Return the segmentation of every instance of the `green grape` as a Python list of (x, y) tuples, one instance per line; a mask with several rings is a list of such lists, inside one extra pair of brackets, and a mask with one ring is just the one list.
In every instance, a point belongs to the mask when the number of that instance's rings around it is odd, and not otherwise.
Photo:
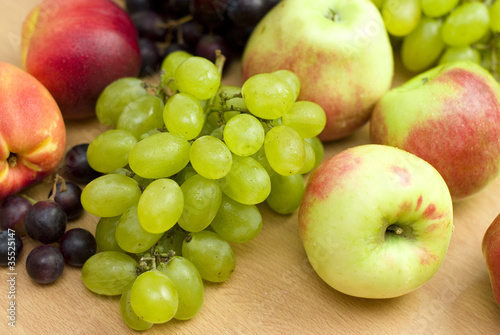
[(270, 165), (267, 159), (264, 146), (261, 146), (261, 147), (256, 153), (251, 156), (253, 158), (265, 169), (269, 176), (270, 176), (275, 173), (275, 172)]
[(309, 143), (313, 149), (315, 154), (315, 164), (314, 168), (318, 167), (322, 162), (324, 155), (324, 148), (323, 144), (319, 138), (318, 137), (314, 137), (312, 138), (308, 138), (304, 140)]
[(180, 51), (175, 51), (168, 54), (163, 61), (161, 65), (161, 82), (162, 86), (166, 86), (170, 88), (173, 92), (177, 91), (177, 86), (174, 80), (174, 75), (179, 65), (187, 59), (194, 56), (187, 52), (179, 50)]
[(186, 236), (186, 232), (176, 225), (163, 234), (156, 244), (155, 250), (160, 253), (167, 253), (170, 251), (174, 251), (176, 256), (182, 256), (182, 244)]
[(210, 136), (215, 137), (221, 140), (223, 139), (223, 130), (225, 126), (226, 125), (222, 125), (210, 133)]
[(162, 263), (158, 268), (158, 270), (168, 276), (173, 282), (178, 293), (178, 298), (179, 302), (177, 311), (174, 317), (175, 319), (186, 320), (193, 318), (201, 310), (204, 300), (204, 285), (200, 274), (196, 267), (188, 259), (178, 256), (174, 256), (166, 263)]
[(96, 103), (96, 115), (101, 124), (115, 126), (120, 115), (127, 104), (147, 94), (143, 81), (139, 78), (125, 77), (116, 80), (106, 86), (99, 96)]
[(179, 65), (175, 72), (174, 79), (178, 89), (180, 92), (189, 94), (200, 100), (205, 100), (209, 99), (215, 95), (219, 88), (221, 80), (221, 76), (216, 66), (208, 60), (202, 57), (195, 56), (187, 59)]
[(244, 204), (257, 204), (263, 202), (269, 194), (271, 186), (269, 176), (265, 169), (254, 159), (250, 157), (244, 157), (233, 155), (232, 158), (232, 167), (228, 174), (219, 180), (223, 193), (235, 200)]
[(206, 178), (211, 179), (220, 179), (228, 174), (232, 165), (232, 156), (230, 151), (226, 144), (216, 137), (212, 136), (202, 136), (194, 141), (191, 146), (189, 155), (192, 166), (197, 173)]
[(131, 151), (129, 155), (129, 165), (133, 172), (144, 178), (154, 179), (170, 177), (183, 169), (189, 163), (189, 157), (190, 145), (187, 140), (178, 135), (171, 134), (166, 132), (162, 132), (150, 136), (137, 143)]
[(445, 45), (441, 38), (441, 32), (442, 20), (423, 17), (415, 30), (412, 31), (409, 35), (405, 36), (401, 48), (401, 60), (406, 69), (415, 72), (420, 72), (430, 68), (438, 59), (445, 47)]
[(139, 331), (143, 331), (148, 329), (152, 327), (153, 323), (145, 321), (138, 317), (132, 309), (130, 302), (130, 296), (131, 288), (121, 295), (120, 300), (120, 312), (123, 319), (126, 324), (132, 329)]
[(295, 130), (302, 138), (309, 138), (317, 136), (322, 132), (326, 125), (326, 115), (322, 107), (316, 103), (309, 101), (297, 101), (292, 106), (282, 117), (282, 123), (287, 126)]
[(304, 194), (304, 183), (303, 176), (299, 174), (288, 176), (283, 176), (275, 173), (271, 178), (271, 184), (272, 186), (270, 195), (266, 200), (266, 202), (272, 210), (280, 214), (290, 214), (299, 208)]
[(115, 232), (115, 237), (118, 244), (124, 251), (131, 253), (141, 253), (149, 250), (162, 237), (162, 233), (152, 233), (145, 230), (140, 223), (138, 215), (138, 210), (137, 206), (132, 206), (121, 216)]
[(480, 52), (476, 49), (469, 46), (464, 46), (462, 47), (447, 47), (444, 52), (441, 56), (439, 60), (439, 64), (443, 64), (458, 61), (471, 61), (481, 65), (481, 56)]
[(296, 100), (300, 94), (301, 86), (300, 80), (298, 76), (293, 72), (289, 70), (284, 69), (278, 70), (277, 70), (271, 73), (276, 76), (277, 76), (280, 80), (285, 82), (289, 85), (292, 90), (294, 94), (294, 99)]
[(381, 9), (382, 16), (386, 29), (391, 35), (399, 37), (405, 36), (412, 32), (417, 26), (421, 18), (420, 0), (385, 0)]
[(248, 205), (242, 204), (224, 195), (217, 213), (210, 226), (213, 230), (223, 238), (230, 242), (237, 243), (245, 243), (255, 238), (261, 230), (263, 222), (261, 214), (258, 208), (254, 205)]
[(194, 169), (191, 164), (189, 164), (178, 173), (173, 176), (172, 175), (172, 179), (180, 185), (181, 185), (187, 180), (193, 176), (198, 174)]
[(138, 265), (136, 261), (130, 256), (124, 253), (116, 251), (102, 251), (90, 257), (84, 264), (81, 270), (82, 281), (89, 290), (100, 295), (120, 295), (127, 291), (137, 276), (136, 270)]
[(163, 127), (163, 112), (164, 104), (161, 98), (148, 94), (129, 103), (124, 109), (118, 119), (116, 127), (118, 129), (124, 129), (128, 131), (138, 139), (140, 139), (141, 135), (151, 130)]
[(116, 251), (125, 252), (118, 244), (116, 240), (115, 234), (116, 228), (120, 220), (120, 216), (114, 216), (116, 217), (100, 218), (97, 224), (95, 232), (95, 237), (97, 246), (100, 251)]
[(126, 166), (128, 162), (128, 156), (133, 147), (137, 143), (137, 139), (129, 131), (121, 129), (114, 129), (103, 132), (93, 139), (90, 143), (87, 150), (87, 156), (88, 164), (95, 170), (102, 173), (108, 173), (119, 168)]
[(489, 31), (489, 15), (487, 6), (483, 3), (479, 2), (468, 2), (460, 5), (447, 16), (443, 24), (441, 32), (441, 36), (444, 43), (450, 46), (465, 46), (478, 41)]
[(252, 76), (245, 81), (241, 89), (244, 101), (249, 111), (256, 116), (265, 119), (275, 119), (281, 117), (285, 112), (289, 110), (295, 100), (295, 94), (292, 88), (285, 82), (278, 77), (270, 73), (263, 73)]
[(172, 280), (165, 274), (155, 269), (150, 271), (145, 272), (139, 275), (132, 286), (130, 294), (130, 304), (132, 309), (139, 318), (145, 321), (157, 324), (166, 322), (172, 319), (177, 312), (179, 301), (178, 293)]
[(214, 102), (213, 107), (218, 108), (224, 107), (228, 109), (232, 109), (237, 108), (245, 109), (247, 108), (243, 99), (241, 96), (241, 88), (237, 86), (231, 85), (222, 85), (219, 89)]
[(385, 0), (371, 0), (372, 3), (379, 9), (381, 9), (382, 5)]
[(441, 17), (447, 14), (459, 4), (459, 0), (421, 0), (421, 8), (424, 15), (431, 18), (436, 18)]
[(301, 169), (304, 164), (306, 154), (304, 145), (304, 141), (300, 135), (293, 129), (287, 126), (283, 125), (272, 128), (266, 135), (264, 144), (266, 156), (271, 167), (278, 173), (284, 175), (291, 175), (296, 173)]
[(257, 152), (262, 146), (264, 142), (265, 132), (260, 122), (254, 116), (247, 114), (240, 114), (231, 118), (224, 127), (223, 137), (226, 144), (230, 151), (239, 156), (249, 156)]
[(298, 174), (305, 174), (313, 170), (316, 166), (316, 154), (314, 150), (314, 149), (310, 143), (304, 140), (305, 156), (304, 163), (302, 167), (297, 173)]
[(496, 0), (495, 0), (493, 4), (491, 5), (489, 9), (490, 26), (491, 32), (492, 30), (495, 34), (496, 33), (500, 32), (500, 1)]
[(148, 232), (158, 234), (163, 233), (173, 227), (180, 217), (183, 211), (184, 201), (183, 193), (179, 185), (171, 179), (166, 178), (162, 178), (154, 181), (147, 186), (140, 198), (138, 204), (138, 215), (141, 226)]
[(152, 129), (140, 135), (139, 140), (142, 140), (150, 136), (157, 134), (161, 132), (157, 127), (156, 129)]
[(220, 205), (222, 196), (222, 192), (218, 182), (216, 180), (204, 178), (200, 175), (195, 175), (184, 182), (181, 187), (184, 197), (184, 205), (182, 214), (178, 222), (179, 226), (183, 229), (190, 232), (196, 232), (205, 229), (211, 222), (215, 216)]
[(234, 252), (229, 243), (216, 233), (211, 231), (204, 230), (196, 233), (191, 233), (191, 239), (183, 241), (182, 252), (183, 256), (193, 263), (198, 270), (203, 279), (212, 282), (223, 282), (229, 279), (235, 268), (236, 264), (236, 260)]
[(225, 111), (223, 114), (223, 118), (226, 123), (234, 117), (241, 114), (241, 112), (237, 111)]
[(93, 215), (101, 217), (109, 217), (118, 216), (124, 213), (129, 207), (136, 205), (141, 195), (141, 190), (137, 182), (133, 179), (126, 176), (115, 174), (108, 174), (96, 178), (86, 185), (82, 191), (81, 198), (81, 204), (86, 211)]
[(167, 130), (172, 134), (178, 134), (187, 140), (193, 139), (199, 135), (203, 127), (205, 119), (204, 112), (198, 100), (189, 94), (179, 93), (170, 97), (165, 105), (163, 112), (163, 117)]
[(211, 112), (206, 116), (204, 124), (201, 133), (200, 131), (200, 136), (210, 135), (213, 131), (220, 127), (221, 118), (219, 117), (219, 113)]

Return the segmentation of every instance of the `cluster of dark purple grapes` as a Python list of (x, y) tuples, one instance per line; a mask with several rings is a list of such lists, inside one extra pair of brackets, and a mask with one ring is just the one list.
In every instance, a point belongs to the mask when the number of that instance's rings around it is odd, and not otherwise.
[(226, 58), (226, 66), (235, 57), (240, 57), (247, 40), (255, 26), (271, 8), (275, 6), (280, 0), (125, 0), (126, 8), (139, 33), (139, 44), (143, 60), (140, 76), (145, 76), (157, 73), (160, 68), (162, 60), (172, 51), (183, 50), (197, 56), (204, 57), (212, 61), (215, 61), (215, 50), (220, 50)]
[(89, 166), (86, 157), (86, 150), (89, 144), (81, 144), (75, 146), (68, 151), (65, 158), (65, 173), (76, 182), (66, 181), (61, 176), (56, 176), (53, 186), (48, 193), (47, 199), (38, 201), (22, 195), (12, 195), (3, 200), (0, 205), (0, 266), (8, 266), (13, 260), (17, 260), (23, 248), (23, 242), (22, 237), (28, 237), (41, 243), (30, 251), (26, 259), (26, 269), (29, 276), (35, 281), (43, 284), (52, 283), (60, 277), (66, 264), (78, 267), (83, 266), (84, 262), (96, 252), (97, 246), (96, 241), (92, 233), (83, 228), (75, 228), (66, 230), (68, 221), (73, 221), (79, 218), (84, 211), (80, 201), (82, 190), (77, 183), (86, 183), (100, 175)]

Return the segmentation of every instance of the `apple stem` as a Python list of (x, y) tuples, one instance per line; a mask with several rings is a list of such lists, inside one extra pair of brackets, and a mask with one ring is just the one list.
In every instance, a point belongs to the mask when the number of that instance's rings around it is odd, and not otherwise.
[(392, 232), (396, 234), (397, 235), (402, 235), (404, 233), (404, 229), (396, 225), (392, 225), (388, 227), (387, 230)]

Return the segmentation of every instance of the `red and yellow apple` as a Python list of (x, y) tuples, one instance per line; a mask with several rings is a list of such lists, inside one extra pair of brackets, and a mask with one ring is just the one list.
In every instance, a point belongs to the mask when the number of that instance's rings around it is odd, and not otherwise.
[(380, 13), (373, 3), (363, 0), (283, 0), (269, 11), (255, 28), (246, 45), (242, 59), (243, 80), (256, 74), (272, 72), (279, 69), (287, 69), (293, 71), (300, 78), (301, 88), (298, 100), (308, 100), (319, 104), (325, 111), (327, 118), (326, 127), (318, 137), (323, 141), (335, 140), (349, 135), (362, 126), (369, 120), (374, 104), (390, 87), (393, 79), (393, 57), (391, 45)]
[(404, 295), (418, 288), (432, 278), (444, 260), (453, 230), (453, 213), (452, 200), (446, 184), (436, 169), (419, 157), (394, 147), (370, 144), (346, 149), (323, 162), (310, 176), (299, 211), (299, 233), (308, 258), (316, 273), (328, 284), (335, 289), (349, 295), (366, 298), (389, 298)]
[(137, 31), (126, 12), (111, 0), (44, 0), (33, 9), (23, 23), (22, 56), (22, 67), (40, 81), (51, 93), (58, 104), (65, 119), (81, 119), (95, 115), (95, 104), (100, 93), (108, 84), (122, 77), (139, 75), (141, 58), (137, 40)]
[(438, 66), (414, 77), (402, 85), (387, 92), (376, 105), (371, 118), (370, 129), (371, 139), (373, 143), (395, 146), (417, 155), (427, 161), (437, 169), (447, 183), (454, 201), (470, 197), (486, 187), (498, 175), (500, 166), (500, 85), (484, 68), (472, 62), (459, 62)]
[(0, 118), (0, 199), (4, 199), (9, 195), (16, 193), (22, 189), (39, 181), (53, 172), (63, 158), (66, 144), (66, 131), (62, 116), (57, 104), (47, 89), (35, 78), (22, 70), (12, 65), (0, 62)]
[(491, 286), (492, 286), (493, 296), (498, 305), (500, 306), (500, 213), (493, 221), (488, 228), (485, 233), (483, 237), (482, 244), (482, 252), (486, 262), (487, 269), (489, 274)]

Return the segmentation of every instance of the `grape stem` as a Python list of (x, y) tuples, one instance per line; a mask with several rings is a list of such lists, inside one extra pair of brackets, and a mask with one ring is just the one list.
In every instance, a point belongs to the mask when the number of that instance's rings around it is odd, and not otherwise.
[(56, 195), (57, 189), (57, 184), (61, 183), (61, 186), (59, 190), (60, 192), (64, 192), (67, 190), (67, 186), (64, 178), (59, 175), (60, 174), (55, 174), (52, 189), (52, 193), (48, 200), (54, 201)]
[(166, 253), (161, 253), (157, 250), (155, 245), (150, 249), (150, 253), (148, 253), (141, 257), (138, 263), (137, 274), (156, 269), (159, 265), (168, 263), (172, 257), (176, 255), (175, 251), (171, 250)]

